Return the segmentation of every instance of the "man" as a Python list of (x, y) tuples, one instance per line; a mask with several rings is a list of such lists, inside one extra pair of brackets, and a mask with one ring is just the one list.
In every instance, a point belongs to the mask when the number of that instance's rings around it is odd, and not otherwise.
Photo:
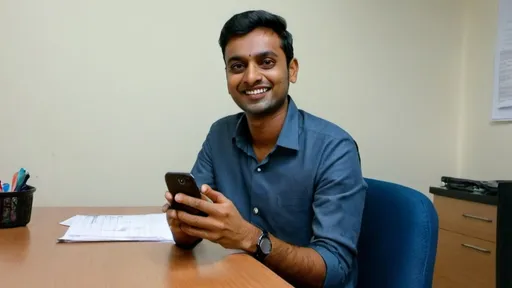
[[(219, 41), (226, 67), (227, 87), (230, 95), (243, 112), (220, 119), (212, 125), (192, 170), (205, 199), (194, 198), (178, 193), (174, 199), (168, 191), (165, 196), (168, 203), (164, 205), (177, 246), (191, 249), (204, 238), (230, 249), (241, 249), (252, 255), (293, 285), (313, 287), (355, 287), (357, 274), (356, 251), (367, 185), (362, 176), (356, 143), (344, 130), (329, 122), (298, 109), (288, 92), (289, 83), (296, 83), (299, 65), (293, 54), (292, 38), (282, 17), (263, 11), (248, 11), (236, 15), (226, 22), (221, 32)], [(205, 212), (207, 217), (192, 215), (182, 211), (166, 210), (173, 200)]]

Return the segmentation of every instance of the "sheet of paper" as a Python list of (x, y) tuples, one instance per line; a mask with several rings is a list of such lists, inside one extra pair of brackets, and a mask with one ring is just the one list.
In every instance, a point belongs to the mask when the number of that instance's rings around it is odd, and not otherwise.
[(73, 219), (77, 216), (74, 216), (66, 220), (59, 223), (59, 224), (64, 226), (68, 226), (68, 227), (72, 225)]
[(132, 215), (77, 215), (65, 221), (71, 220), (70, 226), (67, 231), (62, 237), (58, 239), (58, 242), (86, 242), (109, 241), (136, 241), (159, 242), (174, 242), (173, 237), (167, 222), (165, 213), (160, 213), (156, 214)]
[(495, 58), (495, 69), (494, 90), (492, 110), (492, 120), (499, 121), (512, 121), (512, 0), (500, 0), (499, 7), (498, 32), (497, 46)]

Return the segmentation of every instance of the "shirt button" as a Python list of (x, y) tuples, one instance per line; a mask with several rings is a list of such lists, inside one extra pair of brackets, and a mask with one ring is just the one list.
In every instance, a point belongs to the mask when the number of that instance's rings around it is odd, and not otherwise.
[(259, 211), (260, 210), (256, 207), (253, 208), (253, 213), (256, 215), (258, 215)]
[(261, 172), (261, 168), (259, 166), (257, 169), (257, 172)]

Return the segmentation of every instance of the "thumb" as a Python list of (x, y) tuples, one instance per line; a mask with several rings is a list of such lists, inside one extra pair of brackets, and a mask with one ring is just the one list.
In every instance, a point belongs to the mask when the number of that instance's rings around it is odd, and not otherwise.
[(201, 187), (201, 191), (203, 195), (207, 197), (212, 201), (215, 203), (221, 203), (226, 201), (224, 200), (228, 199), (221, 193), (212, 189), (209, 185), (205, 184), (204, 183)]

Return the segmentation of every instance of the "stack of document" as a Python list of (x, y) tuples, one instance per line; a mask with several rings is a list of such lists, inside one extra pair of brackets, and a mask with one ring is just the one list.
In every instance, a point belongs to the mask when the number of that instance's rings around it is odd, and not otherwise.
[(134, 241), (157, 242), (174, 242), (173, 237), (167, 222), (165, 213), (160, 213), (156, 214), (130, 215), (77, 215), (60, 223), (62, 225), (69, 226), (67, 232), (57, 241), (62, 243), (69, 242), (94, 242), (117, 241)]

